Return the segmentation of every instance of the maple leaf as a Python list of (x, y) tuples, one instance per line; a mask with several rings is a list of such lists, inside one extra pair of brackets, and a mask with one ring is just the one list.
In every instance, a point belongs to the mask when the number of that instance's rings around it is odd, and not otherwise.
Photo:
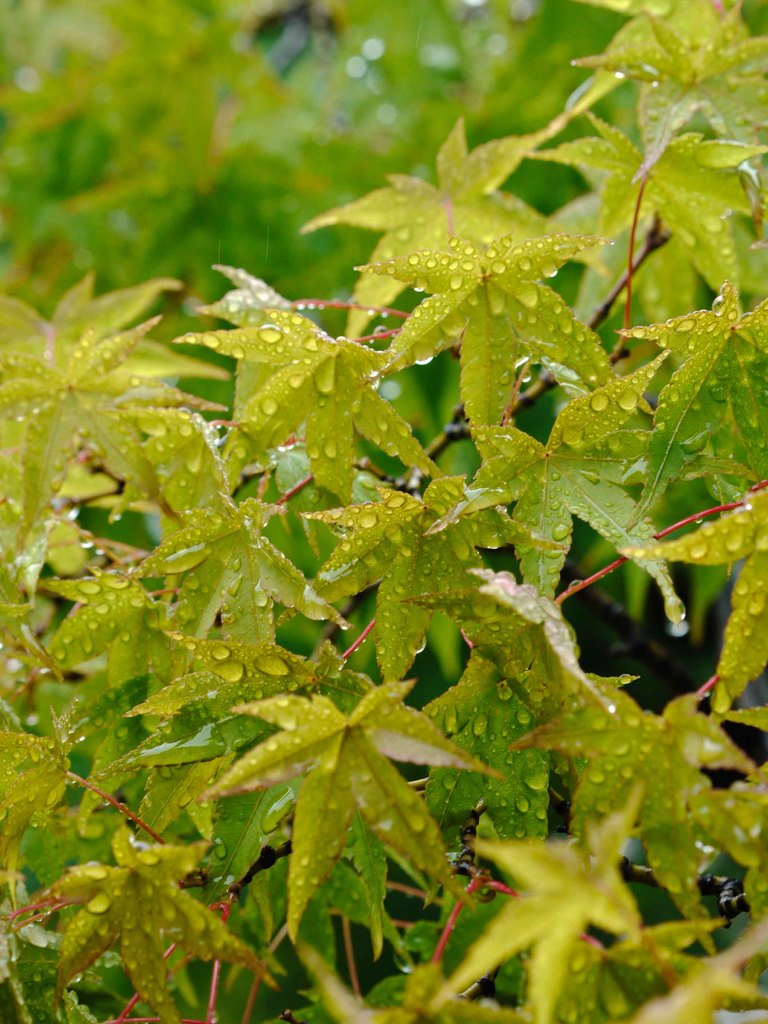
[(550, 1024), (558, 996), (565, 983), (569, 956), (590, 923), (610, 933), (638, 938), (642, 921), (632, 896), (621, 879), (617, 866), (622, 846), (633, 825), (638, 803), (636, 791), (622, 810), (591, 826), (586, 837), (587, 857), (570, 844), (559, 842), (544, 843), (531, 841), (496, 843), (477, 841), (477, 853), (505, 870), (524, 891), (520, 899), (511, 898), (467, 951), (462, 962), (432, 1004), (437, 1009), (449, 997), (511, 957), (533, 946), (528, 969), (529, 1001), (537, 1024)]
[[(370, 257), (371, 262), (389, 260), (421, 248), (443, 248), (454, 234), (481, 245), (508, 233), (520, 241), (546, 232), (547, 220), (515, 196), (496, 191), (535, 145), (554, 132), (546, 129), (538, 133), (495, 139), (468, 152), (463, 118), (459, 118), (437, 155), (437, 187), (415, 177), (403, 175), (389, 175), (389, 187), (378, 189), (359, 199), (313, 218), (302, 229), (306, 232), (330, 225), (344, 224), (384, 233)], [(383, 279), (363, 277), (356, 284), (353, 295), (356, 302), (364, 307), (389, 305), (403, 289), (403, 283), (395, 278)], [(361, 333), (371, 314), (352, 311), (347, 328), (350, 335)]]
[(641, 942), (625, 939), (603, 949), (584, 942), (578, 943), (573, 950), (568, 963), (567, 980), (557, 1004), (556, 1020), (577, 1024), (605, 1024), (618, 1020), (625, 1021), (630, 1014), (654, 997), (667, 994), (672, 973), (682, 980), (689, 972), (695, 973), (701, 961), (694, 955), (683, 951), (697, 941), (707, 945), (711, 944), (711, 932), (723, 926), (719, 919), (701, 919), (694, 921), (672, 921), (643, 928)]
[(729, 216), (734, 211), (750, 214), (750, 206), (740, 183), (738, 168), (753, 157), (766, 151), (764, 147), (731, 141), (705, 140), (700, 133), (687, 133), (674, 138), (651, 168), (644, 169), (643, 155), (621, 131), (590, 115), (590, 119), (599, 136), (575, 140), (535, 154), (535, 158), (578, 167), (594, 168), (606, 175), (601, 187), (601, 231), (611, 237), (629, 226), (634, 219), (641, 179), (645, 183), (639, 214), (657, 213), (676, 238), (681, 242), (699, 273), (715, 291), (725, 280), (739, 281), (739, 269)]
[(489, 508), (475, 515), (460, 516), (444, 530), (433, 534), (428, 529), (463, 495), (463, 478), (457, 477), (431, 481), (422, 500), (402, 492), (382, 490), (382, 501), (307, 514), (307, 518), (319, 520), (342, 532), (344, 537), (320, 569), (314, 583), (319, 594), (330, 602), (361, 591), (382, 577), (377, 593), (377, 658), (387, 680), (399, 679), (407, 670), (424, 639), (432, 612), (405, 601), (418, 596), (467, 584), (466, 569), (483, 565), (474, 548), (497, 548), (510, 543), (536, 543), (524, 529), (513, 524), (504, 511)]
[(231, 961), (259, 971), (264, 967), (247, 946), (226, 928), (219, 918), (178, 886), (178, 882), (196, 867), (206, 844), (151, 846), (133, 842), (127, 829), (121, 826), (111, 841), (117, 867), (93, 864), (76, 866), (50, 888), (50, 894), (59, 900), (84, 905), (66, 925), (61, 948), (58, 988), (59, 995), (67, 982), (109, 949), (120, 935), (122, 961), (136, 990), (159, 1014), (164, 1024), (180, 1024), (180, 1016), (168, 989), (165, 947), (173, 941), (195, 957)]
[(689, 694), (669, 702), (662, 717), (643, 712), (629, 696), (615, 689), (607, 706), (585, 704), (545, 724), (515, 744), (517, 749), (532, 747), (568, 754), (571, 758), (589, 758), (580, 774), (573, 800), (573, 828), (584, 835), (591, 820), (613, 807), (622, 806), (637, 783), (643, 786), (639, 810), (640, 832), (649, 862), (660, 884), (665, 887), (681, 910), (691, 918), (700, 914), (697, 878), (706, 857), (697, 841), (701, 832), (692, 813), (693, 801), (712, 784), (701, 768), (732, 768), (749, 772), (753, 764), (711, 719), (697, 712), (697, 696)]
[(528, 733), (533, 720), (531, 713), (492, 663), (473, 650), (468, 664), (459, 682), (424, 707), (424, 713), (441, 725), (447, 736), (498, 772), (498, 779), (462, 770), (439, 768), (431, 770), (426, 789), (427, 805), (443, 829), (460, 826), (466, 819), (471, 809), (481, 801), (500, 838), (546, 837), (547, 831), (549, 757), (540, 751), (510, 751), (510, 743)]
[(199, 307), (197, 313), (218, 317), (239, 326), (260, 326), (270, 321), (270, 310), (291, 311), (294, 305), (263, 280), (252, 275), (243, 269), (217, 264), (213, 267), (237, 286), (214, 303)]
[[(440, 471), (424, 453), (406, 421), (375, 390), (384, 367), (384, 355), (344, 338), (333, 339), (308, 319), (294, 312), (269, 310), (269, 322), (261, 326), (183, 335), (177, 342), (200, 344), (260, 368), (247, 388), (239, 387), (234, 412), (243, 434), (259, 458), (305, 424), (306, 449), (316, 482), (345, 500), (349, 498), (355, 473), (354, 429), (389, 454), (434, 476)], [(240, 432), (235, 430), (231, 448), (241, 445)]]
[(264, 529), (271, 516), (282, 510), (251, 498), (238, 505), (220, 494), (216, 507), (191, 511), (181, 517), (182, 528), (166, 537), (137, 570), (144, 577), (183, 576), (174, 618), (180, 629), (192, 635), (205, 635), (220, 612), (224, 637), (255, 643), (274, 640), (273, 600), (297, 610), (309, 618), (343, 622), (334, 608), (321, 599), (290, 560), (264, 536)]
[(98, 333), (85, 333), (75, 344), (57, 349), (53, 359), (0, 353), (0, 411), (6, 416), (22, 416), (27, 422), (20, 449), (23, 466), (23, 524), (27, 532), (44, 514), (52, 495), (61, 486), (67, 466), (83, 443), (95, 450), (100, 461), (112, 475), (127, 482), (126, 493), (120, 498), (123, 506), (140, 497), (149, 497), (162, 506), (162, 499), (152, 467), (142, 451), (140, 435), (129, 411), (140, 406), (192, 405), (201, 408), (220, 408), (149, 377), (137, 376), (125, 362), (149, 329), (158, 321), (152, 320), (134, 329), (100, 339)]
[(768, 300), (747, 314), (739, 315), (737, 290), (726, 282), (710, 311), (702, 310), (655, 325), (634, 328), (624, 333), (628, 337), (653, 340), (662, 347), (671, 350), (680, 360), (680, 366), (660, 393), (654, 417), (654, 427), (648, 443), (648, 461), (639, 510), (644, 515), (670, 482), (680, 477), (685, 467), (694, 460), (725, 420), (730, 405), (734, 415), (729, 427), (741, 437), (749, 464), (759, 479), (768, 476), (768, 412), (761, 383), (768, 374)]
[(327, 698), (316, 694), (310, 699), (289, 694), (235, 708), (238, 712), (259, 718), (283, 729), (244, 755), (205, 795), (212, 797), (258, 789), (295, 777), (310, 766), (299, 793), (294, 816), (288, 882), (288, 931), (294, 937), (306, 906), (342, 854), (356, 808), (378, 838), (420, 870), (452, 890), (457, 887), (446, 862), (439, 829), (420, 798), (388, 760), (449, 765), (484, 771), (486, 766), (448, 741), (426, 717), (402, 703), (413, 683), (381, 686), (367, 693), (348, 717)]
[(190, 509), (215, 508), (225, 501), (230, 490), (223, 461), (218, 449), (219, 437), (217, 431), (199, 413), (180, 408), (153, 408), (133, 410), (134, 420), (147, 437), (143, 444), (143, 452), (153, 469), (158, 481), (164, 501), (170, 510), (179, 513)]
[[(570, 401), (558, 415), (546, 446), (517, 428), (479, 428), (474, 435), (484, 462), (461, 502), (436, 525), (435, 530), (452, 521), (456, 515), (503, 502), (516, 502), (512, 519), (535, 535), (552, 541), (554, 548), (522, 550), (520, 561), (524, 581), (533, 584), (546, 596), (554, 594), (569, 545), (574, 515), (586, 522), (615, 547), (627, 547), (627, 536), (649, 539), (655, 530), (648, 519), (637, 524), (638, 508), (623, 486), (644, 462), (645, 435), (619, 429), (640, 404), (643, 391), (659, 366), (659, 358), (626, 377), (615, 379), (589, 395)], [(677, 622), (683, 610), (664, 563), (659, 559), (639, 562), (658, 583), (664, 595), (668, 616)]]
[(768, 938), (768, 923), (763, 920), (750, 929), (735, 943), (716, 957), (705, 959), (689, 979), (678, 985), (670, 992), (651, 1001), (630, 1018), (627, 1024), (688, 1024), (693, 1021), (705, 1023), (721, 1020), (723, 1015), (715, 1012), (724, 1006), (743, 1005), (765, 1008), (765, 998), (756, 986), (742, 979), (739, 975), (744, 963), (763, 949)]
[[(114, 572), (106, 573), (93, 566), (93, 575), (76, 580), (45, 580), (45, 589), (77, 603), (49, 641), (49, 649), (58, 666), (65, 671), (90, 660), (105, 650), (109, 650), (107, 674), (110, 685), (139, 676), (153, 666), (162, 676), (169, 663), (168, 637), (162, 632), (166, 624), (164, 606), (153, 600), (150, 594), (135, 580)], [(136, 642), (137, 636), (142, 636), (142, 644)]]
[(434, 294), (413, 311), (386, 353), (388, 373), (429, 357), (457, 341), (461, 342), (461, 394), (469, 419), (476, 424), (497, 423), (509, 404), (517, 370), (528, 360), (545, 365), (560, 381), (578, 393), (604, 382), (611, 376), (608, 360), (596, 335), (576, 318), (560, 295), (539, 280), (553, 276), (562, 265), (582, 251), (603, 241), (587, 236), (552, 235), (522, 243), (515, 234), (495, 239), (483, 252), (461, 238), (450, 238), (448, 251), (424, 250), (357, 269), (392, 277)]
[(719, 136), (746, 143), (756, 141), (758, 129), (765, 124), (767, 92), (764, 73), (768, 68), (768, 37), (750, 37), (738, 5), (724, 13), (707, 0), (689, 0), (672, 5), (672, 12), (658, 11), (665, 16), (639, 19), (620, 33), (602, 55), (578, 59), (575, 63), (583, 67), (600, 68), (641, 82), (640, 117), (646, 151), (643, 170), (655, 163), (676, 133), (700, 111)]
[(432, 1008), (443, 979), (437, 964), (420, 964), (410, 973), (406, 982), (401, 1005), (396, 1007), (369, 1009), (353, 996), (331, 971), (315, 950), (303, 945), (298, 952), (314, 977), (329, 1015), (339, 1024), (449, 1024), (524, 1024), (530, 1018), (514, 1009), (464, 1000), (447, 1001), (437, 1009)]
[[(579, 652), (572, 628), (563, 618), (560, 607), (544, 596), (534, 586), (519, 583), (511, 573), (486, 570), (471, 570), (482, 582), (479, 588), (459, 590), (418, 598), (418, 603), (443, 610), (461, 625), (477, 654), (495, 665), (510, 688), (525, 706), (517, 722), (529, 727), (533, 721), (543, 721), (560, 712), (565, 705), (596, 702), (605, 705), (609, 702), (591, 677), (584, 673), (579, 664)], [(442, 723), (451, 732), (459, 720), (448, 713)], [(537, 777), (534, 789), (541, 783)]]
[[(0, 860), (11, 879), (16, 869), (19, 847), (27, 827), (43, 824), (64, 797), (67, 773), (69, 766), (68, 753), (71, 743), (67, 733), (65, 720), (54, 720), (55, 732), (54, 737), (42, 737), (19, 731), (0, 731), (0, 818), (2, 825), (0, 832)], [(15, 881), (11, 886), (11, 898), (15, 900)]]
[(718, 713), (724, 713), (749, 683), (760, 674), (768, 661), (768, 609), (766, 605), (768, 594), (768, 493), (758, 492), (751, 495), (743, 507), (682, 538), (633, 550), (633, 556), (656, 557), (702, 565), (730, 564), (746, 559), (732, 590), (731, 614), (726, 625), (723, 646), (717, 666), (718, 682), (712, 694), (712, 708)]

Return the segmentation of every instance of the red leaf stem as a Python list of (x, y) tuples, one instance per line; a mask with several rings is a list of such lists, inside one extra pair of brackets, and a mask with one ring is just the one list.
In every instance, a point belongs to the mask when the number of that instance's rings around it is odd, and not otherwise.
[(716, 672), (696, 691), (696, 695), (699, 699), (703, 699), (714, 687), (720, 678)]
[[(695, 513), (661, 530), (653, 535), (654, 539), (661, 539), (682, 528), (706, 517), (733, 510), (744, 506), (750, 494), (768, 487), (768, 479), (751, 486), (745, 498), (735, 502), (723, 504)], [(560, 604), (569, 597), (596, 582), (616, 569), (629, 560), (626, 556), (621, 556), (611, 563), (585, 579), (574, 582), (564, 591), (555, 598), (555, 603)]]
[(308, 485), (312, 482), (314, 478), (313, 474), (309, 474), (292, 487), (277, 498), (275, 504), (284, 504)]
[(342, 658), (345, 660), (351, 656), (363, 643), (375, 626), (376, 620), (374, 616), (365, 628), (349, 648), (343, 653)]
[[(215, 1024), (217, 1019), (216, 1014), (216, 1007), (221, 969), (221, 961), (216, 959), (213, 964), (213, 968), (206, 1017), (206, 1024)], [(232, 904), (228, 902), (222, 902), (211, 907), (210, 909), (219, 909), (221, 913), (221, 920), (223, 924), (226, 924), (232, 909)]]
[(165, 840), (156, 832), (134, 812), (124, 804), (113, 797), (88, 780), (71, 771), (67, 771), (66, 775), (70, 779), (87, 788), (94, 792), (117, 809), (118, 811), (131, 820), (151, 837), (157, 843), (161, 845), (165, 845)]

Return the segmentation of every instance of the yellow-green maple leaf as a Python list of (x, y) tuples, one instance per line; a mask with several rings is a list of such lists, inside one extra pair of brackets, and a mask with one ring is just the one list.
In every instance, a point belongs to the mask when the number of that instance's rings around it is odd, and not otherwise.
[(239, 712), (257, 717), (283, 729), (244, 755), (205, 795), (211, 797), (260, 789), (297, 776), (309, 768), (298, 796), (293, 824), (293, 845), (288, 874), (288, 928), (294, 937), (306, 906), (343, 852), (356, 808), (381, 841), (442, 885), (456, 889), (437, 825), (421, 799), (388, 759), (487, 770), (483, 764), (448, 741), (425, 716), (402, 703), (413, 683), (377, 687), (365, 695), (348, 717), (328, 699), (317, 694), (310, 699), (289, 694), (237, 707)]
[(519, 899), (511, 898), (472, 946), (433, 1003), (437, 1010), (448, 998), (513, 956), (533, 946), (528, 966), (529, 1002), (536, 1024), (551, 1024), (557, 999), (565, 982), (570, 953), (589, 924), (611, 933), (638, 938), (642, 921), (631, 894), (622, 881), (617, 867), (621, 848), (633, 825), (638, 804), (635, 794), (624, 809), (591, 826), (587, 838), (587, 856), (564, 842), (541, 843), (532, 841), (497, 843), (477, 841), (478, 854), (500, 866), (523, 891)]
[(726, 282), (710, 310), (701, 310), (658, 324), (630, 329), (626, 337), (652, 340), (679, 357), (680, 366), (660, 393), (652, 433), (649, 439), (646, 479), (638, 511), (645, 513), (670, 482), (680, 477), (687, 464), (693, 461), (725, 419), (730, 405), (733, 413), (731, 428), (741, 437), (749, 464), (759, 479), (768, 475), (768, 406), (765, 383), (768, 378), (768, 299), (746, 314), (739, 315), (738, 294), (734, 286)]
[(391, 277), (433, 294), (414, 310), (386, 353), (388, 372), (428, 358), (450, 345), (461, 342), (461, 395), (469, 419), (475, 424), (498, 423), (510, 400), (518, 368), (528, 360), (544, 365), (563, 383), (580, 393), (610, 379), (609, 362), (595, 333), (579, 321), (559, 294), (541, 282), (542, 277), (552, 277), (562, 265), (582, 251), (603, 242), (597, 238), (556, 234), (522, 243), (516, 234), (497, 238), (484, 250), (460, 238), (450, 238), (447, 251), (423, 250), (361, 268), (375, 274)]
[(251, 950), (224, 925), (216, 914), (204, 907), (177, 884), (196, 867), (205, 847), (205, 843), (186, 846), (150, 846), (134, 841), (126, 828), (120, 828), (113, 837), (112, 845), (117, 867), (88, 863), (71, 868), (49, 891), (56, 899), (83, 906), (66, 925), (61, 947), (58, 988), (59, 995), (67, 982), (110, 948), (120, 936), (122, 962), (137, 992), (157, 1011), (163, 1024), (180, 1024), (181, 1019), (168, 986), (168, 970), (164, 955), (167, 945), (175, 943), (197, 958), (228, 960), (260, 972), (263, 965)]
[(344, 500), (349, 499), (355, 474), (354, 430), (388, 453), (432, 476), (440, 473), (413, 436), (409, 425), (376, 390), (386, 362), (384, 355), (343, 337), (334, 339), (310, 320), (293, 311), (269, 310), (269, 322), (258, 326), (183, 335), (178, 342), (201, 344), (257, 369), (238, 390), (234, 413), (239, 425), (229, 445), (236, 458), (246, 462), (250, 451), (252, 458), (263, 460), (268, 449), (280, 444), (303, 425), (307, 453), (316, 482)]
[[(468, 152), (463, 117), (454, 127), (437, 155), (437, 187), (413, 176), (390, 175), (388, 187), (378, 189), (359, 199), (313, 218), (302, 230), (309, 231), (334, 224), (346, 224), (384, 233), (371, 255), (370, 262), (389, 260), (420, 248), (442, 248), (454, 234), (480, 245), (511, 232), (518, 241), (546, 232), (547, 220), (515, 196), (496, 191), (529, 151), (540, 141), (553, 133), (546, 129), (534, 134), (495, 139)], [(358, 280), (354, 292), (355, 301), (363, 307), (389, 305), (403, 289), (403, 283), (396, 279), (363, 277)], [(371, 315), (354, 310), (350, 315), (347, 329), (350, 335), (360, 334)]]

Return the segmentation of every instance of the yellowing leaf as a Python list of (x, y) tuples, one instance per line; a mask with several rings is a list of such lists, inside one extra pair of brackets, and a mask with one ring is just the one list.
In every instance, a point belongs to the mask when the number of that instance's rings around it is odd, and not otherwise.
[(460, 992), (476, 979), (523, 950), (534, 947), (529, 963), (529, 1000), (537, 1024), (550, 1024), (558, 995), (565, 982), (569, 956), (584, 930), (592, 924), (610, 933), (638, 936), (641, 920), (633, 899), (620, 877), (617, 866), (621, 846), (632, 827), (637, 804), (632, 798), (626, 808), (590, 829), (588, 837), (589, 860), (571, 846), (561, 842), (539, 843), (531, 841), (499, 843), (477, 842), (478, 853), (503, 868), (524, 892), (519, 899), (511, 898), (467, 952), (461, 965), (452, 975), (434, 1004), (437, 1009), (449, 994)]
[[(384, 233), (370, 257), (371, 262), (389, 260), (421, 248), (443, 248), (454, 234), (478, 244), (486, 244), (503, 235), (512, 233), (518, 241), (546, 232), (546, 220), (515, 196), (495, 192), (536, 144), (551, 133), (547, 131), (493, 140), (468, 152), (463, 119), (459, 119), (437, 156), (438, 188), (412, 176), (391, 175), (389, 187), (378, 189), (353, 202), (315, 217), (303, 229), (307, 231), (334, 224), (347, 224)], [(404, 284), (393, 278), (378, 279), (364, 276), (355, 284), (354, 299), (363, 307), (389, 305), (402, 290)], [(350, 316), (347, 330), (352, 335), (360, 333), (371, 316), (354, 311)]]
[(125, 828), (115, 834), (112, 845), (117, 867), (94, 864), (74, 867), (49, 890), (58, 899), (83, 906), (68, 923), (62, 941), (58, 989), (60, 994), (69, 979), (83, 970), (114, 944), (119, 935), (121, 942), (121, 958), (136, 990), (159, 1014), (164, 1024), (180, 1024), (181, 1018), (169, 991), (164, 953), (168, 943), (176, 942), (192, 955), (204, 959), (220, 959), (240, 963), (254, 970), (261, 970), (261, 963), (246, 945), (226, 928), (215, 913), (208, 910), (178, 886), (178, 882), (194, 869), (202, 853), (202, 846), (147, 846), (133, 841)]
[(250, 791), (283, 782), (309, 769), (299, 794), (293, 824), (293, 849), (289, 865), (288, 928), (294, 936), (310, 898), (328, 876), (343, 851), (348, 830), (356, 809), (384, 843), (441, 884), (455, 888), (437, 826), (421, 799), (387, 758), (410, 762), (461, 766), (483, 771), (485, 766), (450, 743), (426, 717), (401, 703), (412, 684), (381, 686), (369, 692), (347, 718), (326, 697), (283, 696), (239, 707), (240, 712), (260, 718), (283, 729), (244, 755), (208, 792), (209, 797)]
[(617, 690), (610, 694), (608, 706), (586, 705), (568, 712), (540, 727), (515, 745), (519, 748), (531, 746), (589, 760), (580, 773), (573, 801), (573, 826), (579, 834), (587, 831), (591, 820), (613, 807), (622, 806), (638, 782), (644, 787), (639, 807), (640, 834), (656, 877), (686, 915), (696, 917), (700, 912), (697, 878), (709, 856), (701, 850), (693, 809), (695, 798), (712, 784), (700, 769), (732, 767), (742, 771), (751, 771), (751, 762), (727, 737), (713, 720), (697, 712), (695, 694), (679, 698), (669, 703), (662, 718), (643, 712), (629, 696)]

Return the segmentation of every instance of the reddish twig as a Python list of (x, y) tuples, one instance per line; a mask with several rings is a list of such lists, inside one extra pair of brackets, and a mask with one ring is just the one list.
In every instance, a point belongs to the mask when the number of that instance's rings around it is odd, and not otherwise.
[[(213, 964), (213, 968), (207, 1009), (206, 1020), (207, 1024), (215, 1024), (216, 1020), (216, 1007), (220, 977), (221, 967), (221, 961), (217, 958)], [(228, 902), (221, 902), (210, 909), (220, 909), (222, 923), (226, 924), (232, 909), (232, 904)]]
[(362, 644), (374, 628), (377, 619), (374, 617), (365, 628), (349, 648), (343, 653), (342, 658), (345, 660), (351, 656)]
[(624, 319), (623, 324), (624, 330), (629, 330), (631, 323), (631, 311), (632, 291), (634, 264), (634, 252), (637, 226), (645, 187), (648, 180), (647, 174), (642, 179), (638, 193), (630, 232), (627, 265)]
[(302, 490), (315, 479), (314, 478), (313, 474), (309, 474), (275, 500), (275, 504), (284, 504)]
[(88, 780), (71, 771), (66, 772), (67, 777), (95, 793), (122, 813), (144, 831), (157, 843), (161, 845), (165, 845), (165, 840), (134, 812), (124, 804), (113, 797)]
[(389, 338), (399, 333), (403, 328), (394, 328), (381, 331), (376, 331), (372, 334), (365, 336), (356, 337), (350, 340), (360, 343), (370, 341)]
[[(437, 944), (431, 960), (432, 963), (439, 963), (464, 905), (463, 903), (457, 903), (453, 908), (445, 925)], [(489, 889), (514, 898), (520, 898), (520, 893), (501, 882), (479, 875), (470, 882), (466, 889), (468, 895), (480, 889)], [(581, 940), (599, 949), (604, 949), (603, 944), (596, 938), (584, 932), (579, 935)]]
[[(457, 902), (452, 909), (447, 920), (431, 958), (431, 963), (439, 963), (441, 960), (446, 947), (458, 919), (464, 907), (463, 903)], [(468, 895), (482, 887), (483, 883), (480, 878), (473, 878), (465, 889)]]
[(715, 672), (696, 692), (696, 696), (701, 700), (712, 690), (719, 680), (719, 675)]
[(352, 990), (357, 997), (361, 999), (362, 995), (359, 981), (354, 953), (354, 949), (349, 918), (342, 913), (341, 918), (342, 933), (350, 983)]
[(367, 312), (371, 315), (388, 316), (393, 316), (405, 319), (409, 316), (409, 313), (389, 307), (378, 307), (363, 305), (357, 303), (338, 300), (329, 300), (309, 298), (296, 300), (292, 303), (292, 307), (300, 311), (304, 309), (322, 309), (326, 308), (335, 309), (358, 310)]
[[(654, 539), (662, 539), (672, 533), (686, 526), (697, 522), (706, 517), (734, 510), (743, 506), (748, 500), (748, 496), (738, 501), (724, 504), (692, 514), (654, 534)], [(628, 561), (628, 556), (621, 556), (611, 563), (585, 579), (576, 581), (554, 599), (556, 604), (562, 604), (563, 601), (601, 579)], [(768, 487), (768, 479), (752, 486), (749, 490), (748, 495)]]

